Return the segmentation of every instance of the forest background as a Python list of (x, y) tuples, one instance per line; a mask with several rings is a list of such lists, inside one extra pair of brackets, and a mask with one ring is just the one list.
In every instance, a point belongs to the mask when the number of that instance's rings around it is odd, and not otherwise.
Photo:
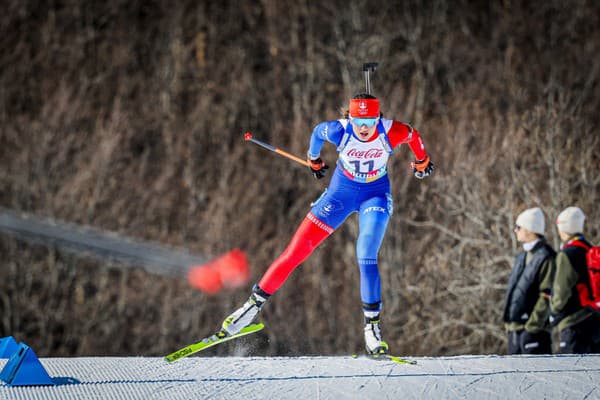
[[(600, 243), (599, 181), (600, 117), (600, 3), (594, 0), (494, 1), (229, 1), (37, 1), (5, 0), (0, 31), (0, 207), (90, 226), (216, 256), (236, 247), (247, 251), (253, 275), (246, 287), (209, 297), (188, 286), (186, 282), (77, 257), (49, 248), (21, 243), (6, 235), (0, 236), (0, 336), (14, 335), (44, 356), (117, 355), (162, 355), (215, 330), (225, 316), (244, 301), (254, 283), (283, 248), (329, 180), (316, 181), (305, 168), (243, 141), (244, 132), (301, 156), (306, 152), (311, 131), (319, 121), (337, 119), (350, 96), (363, 90), (362, 62), (380, 62), (371, 84), (386, 117), (408, 122), (420, 131), (437, 169), (433, 177), (419, 182), (407, 169), (413, 155), (405, 145), (394, 154), (389, 168), (396, 208), (379, 256), (384, 299), (383, 330), (394, 354), (447, 355), (505, 352), (506, 340), (502, 324), (503, 298), (513, 259), (520, 249), (512, 231), (516, 215), (528, 207), (541, 206), (547, 214), (547, 240), (559, 247), (553, 220), (564, 207), (577, 204), (587, 215), (587, 237)], [(363, 349), (359, 277), (355, 256), (356, 217), (351, 217), (290, 279), (262, 312), (267, 329), (241, 351), (259, 355), (346, 354)], [(325, 146), (322, 157), (332, 165), (337, 157), (333, 146)], [(232, 348), (224, 345), (212, 354), (231, 354)]]

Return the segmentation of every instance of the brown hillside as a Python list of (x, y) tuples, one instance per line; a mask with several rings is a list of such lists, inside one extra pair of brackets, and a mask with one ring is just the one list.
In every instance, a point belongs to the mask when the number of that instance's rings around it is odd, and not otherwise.
[[(396, 207), (380, 255), (384, 297), (384, 334), (395, 354), (428, 355), (505, 352), (501, 313), (505, 284), (518, 246), (512, 233), (515, 215), (538, 204), (546, 210), (549, 239), (559, 245), (552, 222), (562, 208), (575, 204), (587, 213), (589, 239), (600, 243), (599, 222), (600, 3), (596, 1), (504, 1), (500, 2), (438, 1), (218, 1), (141, 1), (129, 0), (44, 2), (5, 0), (0, 33), (0, 206), (115, 231), (132, 237), (185, 247), (213, 257), (238, 246), (248, 252), (255, 281), (285, 246), (296, 227), (325, 186), (302, 167), (243, 141), (244, 131), (298, 155), (305, 154), (314, 124), (337, 117), (350, 96), (363, 89), (362, 62), (378, 61), (381, 65), (371, 81), (386, 116), (410, 123), (420, 131), (437, 169), (433, 178), (418, 182), (407, 169), (412, 156), (407, 147), (396, 152), (390, 167)], [(0, 235), (0, 336), (12, 335), (34, 347), (39, 355), (160, 355), (214, 330), (223, 318), (247, 297), (249, 288), (208, 297), (178, 281), (102, 264), (19, 242)], [(360, 351), (363, 345), (358, 273), (355, 257), (356, 218), (352, 217), (293, 276), (263, 311), (268, 326), (255, 351), (259, 354), (338, 354)], [(322, 155), (332, 165), (335, 149), (329, 145)], [(232, 347), (222, 346), (214, 352), (231, 355)]]

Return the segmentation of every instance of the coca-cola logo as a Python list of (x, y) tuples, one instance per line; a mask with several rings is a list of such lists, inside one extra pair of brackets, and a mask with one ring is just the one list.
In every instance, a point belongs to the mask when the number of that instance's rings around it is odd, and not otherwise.
[(364, 159), (375, 159), (381, 157), (383, 154), (383, 149), (378, 148), (374, 149), (363, 150), (363, 151), (352, 148), (346, 153), (350, 157)]

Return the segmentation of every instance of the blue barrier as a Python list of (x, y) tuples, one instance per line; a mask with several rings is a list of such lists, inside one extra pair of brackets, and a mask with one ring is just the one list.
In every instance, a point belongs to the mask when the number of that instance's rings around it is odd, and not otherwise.
[(15, 351), (17, 351), (18, 347), (17, 343), (12, 336), (7, 336), (9, 337), (0, 338), (0, 358), (10, 358)]
[(10, 386), (23, 386), (46, 385), (55, 385), (55, 384), (42, 365), (34, 351), (24, 343), (20, 343), (16, 352), (14, 352), (5, 366), (0, 373), (0, 378)]

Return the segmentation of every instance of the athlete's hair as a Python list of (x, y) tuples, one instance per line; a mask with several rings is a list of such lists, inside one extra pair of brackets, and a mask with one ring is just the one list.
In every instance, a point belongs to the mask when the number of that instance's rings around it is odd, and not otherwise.
[(370, 94), (366, 93), (360, 93), (353, 96), (352, 99), (376, 99), (376, 97)]
[[(376, 97), (370, 94), (366, 93), (358, 93), (352, 97), (353, 101), (355, 99), (377, 99)], [(344, 105), (344, 106), (340, 108), (341, 114), (343, 119), (349, 119), (349, 109), (347, 105)], [(381, 118), (384, 114), (380, 112), (380, 116)]]

